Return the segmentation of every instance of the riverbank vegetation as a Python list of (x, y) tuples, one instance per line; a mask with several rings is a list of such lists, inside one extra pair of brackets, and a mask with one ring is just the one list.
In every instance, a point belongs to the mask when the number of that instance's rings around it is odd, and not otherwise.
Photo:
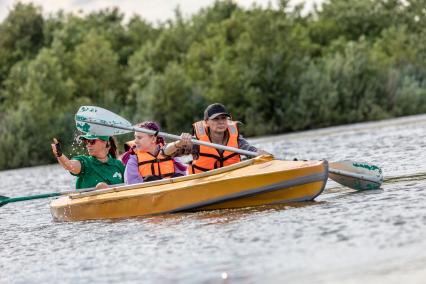
[(83, 16), (61, 12), (48, 16), (43, 16), (41, 9), (31, 4), (17, 3), (0, 25), (0, 169), (12, 168), (47, 163), (54, 161), (49, 146), (52, 137), (59, 137), (70, 146), (75, 131), (73, 116), (80, 105), (95, 105), (109, 109), (136, 123), (149, 118), (160, 122), (164, 131), (175, 133), (189, 131), (191, 123), (201, 118), (204, 107), (213, 102), (222, 102), (228, 107), (235, 119), (245, 122), (242, 131), (246, 136), (273, 134), (426, 112), (426, 20), (423, 1), (371, 0), (330, 0), (308, 14), (302, 12), (302, 6), (290, 10), (287, 1), (281, 0), (278, 9), (255, 7), (244, 9), (229, 1), (219, 1), (188, 18), (182, 16), (177, 8), (174, 19), (162, 23), (152, 24), (136, 16), (125, 22), (123, 14), (117, 9), (103, 10)]

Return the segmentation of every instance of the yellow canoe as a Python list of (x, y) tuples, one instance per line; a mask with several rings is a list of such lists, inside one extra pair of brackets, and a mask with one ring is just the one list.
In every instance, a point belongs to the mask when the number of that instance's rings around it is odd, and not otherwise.
[(326, 184), (328, 175), (328, 161), (288, 161), (276, 160), (269, 156), (262, 156), (226, 167), (199, 174), (133, 185), (121, 186), (89, 192), (72, 194), (52, 201), (50, 205), (52, 215), (55, 221), (71, 221), (97, 219), (125, 218), (129, 217), (180, 212), (245, 207), (272, 204), (277, 204), (312, 200), (322, 192)]

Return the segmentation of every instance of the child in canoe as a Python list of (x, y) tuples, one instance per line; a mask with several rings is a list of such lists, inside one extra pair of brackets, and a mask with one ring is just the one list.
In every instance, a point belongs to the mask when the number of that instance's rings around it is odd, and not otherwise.
[[(135, 132), (134, 135), (135, 138), (134, 143), (135, 147), (130, 149), (123, 157), (125, 157), (126, 167), (124, 177), (125, 184), (131, 184), (152, 181), (161, 179), (181, 176), (185, 175), (186, 170), (186, 166), (172, 158), (164, 155), (162, 148), (165, 144), (164, 139), (155, 135), (148, 134), (140, 132)], [(155, 122), (147, 121), (138, 125), (139, 128), (143, 128), (159, 132), (161, 127)]]

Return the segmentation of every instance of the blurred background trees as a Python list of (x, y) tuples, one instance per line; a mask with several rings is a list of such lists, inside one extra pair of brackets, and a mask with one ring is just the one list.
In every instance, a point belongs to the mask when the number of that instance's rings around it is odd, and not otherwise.
[(218, 1), (185, 20), (177, 8), (175, 18), (155, 26), (136, 16), (126, 22), (122, 13), (116, 8), (99, 11), (83, 17), (59, 12), (46, 18), (39, 7), (29, 4), (17, 3), (0, 26), (0, 169), (48, 163), (54, 160), (50, 152), (51, 137), (60, 137), (69, 150), (75, 131), (73, 117), (80, 105), (97, 105), (111, 110), (136, 123), (145, 120), (157, 120), (165, 131), (175, 133), (189, 130), (193, 122), (202, 118), (204, 107), (211, 103), (220, 102), (227, 106), (235, 119), (243, 122), (242, 132), (247, 136), (280, 133), (426, 112), (426, 20), (423, 1), (371, 0), (348, 1), (342, 0), (330, 0), (308, 14), (301, 14), (301, 7), (289, 10), (288, 1), (280, 0), (278, 9), (254, 7), (247, 9), (241, 8), (231, 1)]

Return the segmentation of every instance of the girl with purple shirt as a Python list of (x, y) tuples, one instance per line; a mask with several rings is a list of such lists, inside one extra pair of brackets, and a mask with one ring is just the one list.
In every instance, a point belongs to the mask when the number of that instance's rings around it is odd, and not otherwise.
[[(175, 159), (165, 156), (162, 149), (165, 144), (163, 138), (157, 136), (139, 132), (135, 132), (135, 137), (134, 144), (136, 145), (123, 155), (122, 160), (126, 167), (124, 174), (124, 180), (126, 184), (133, 184), (173, 177), (182, 176), (186, 174), (186, 166)], [(138, 125), (139, 128), (144, 128), (158, 132), (160, 128), (156, 122), (148, 121)]]

